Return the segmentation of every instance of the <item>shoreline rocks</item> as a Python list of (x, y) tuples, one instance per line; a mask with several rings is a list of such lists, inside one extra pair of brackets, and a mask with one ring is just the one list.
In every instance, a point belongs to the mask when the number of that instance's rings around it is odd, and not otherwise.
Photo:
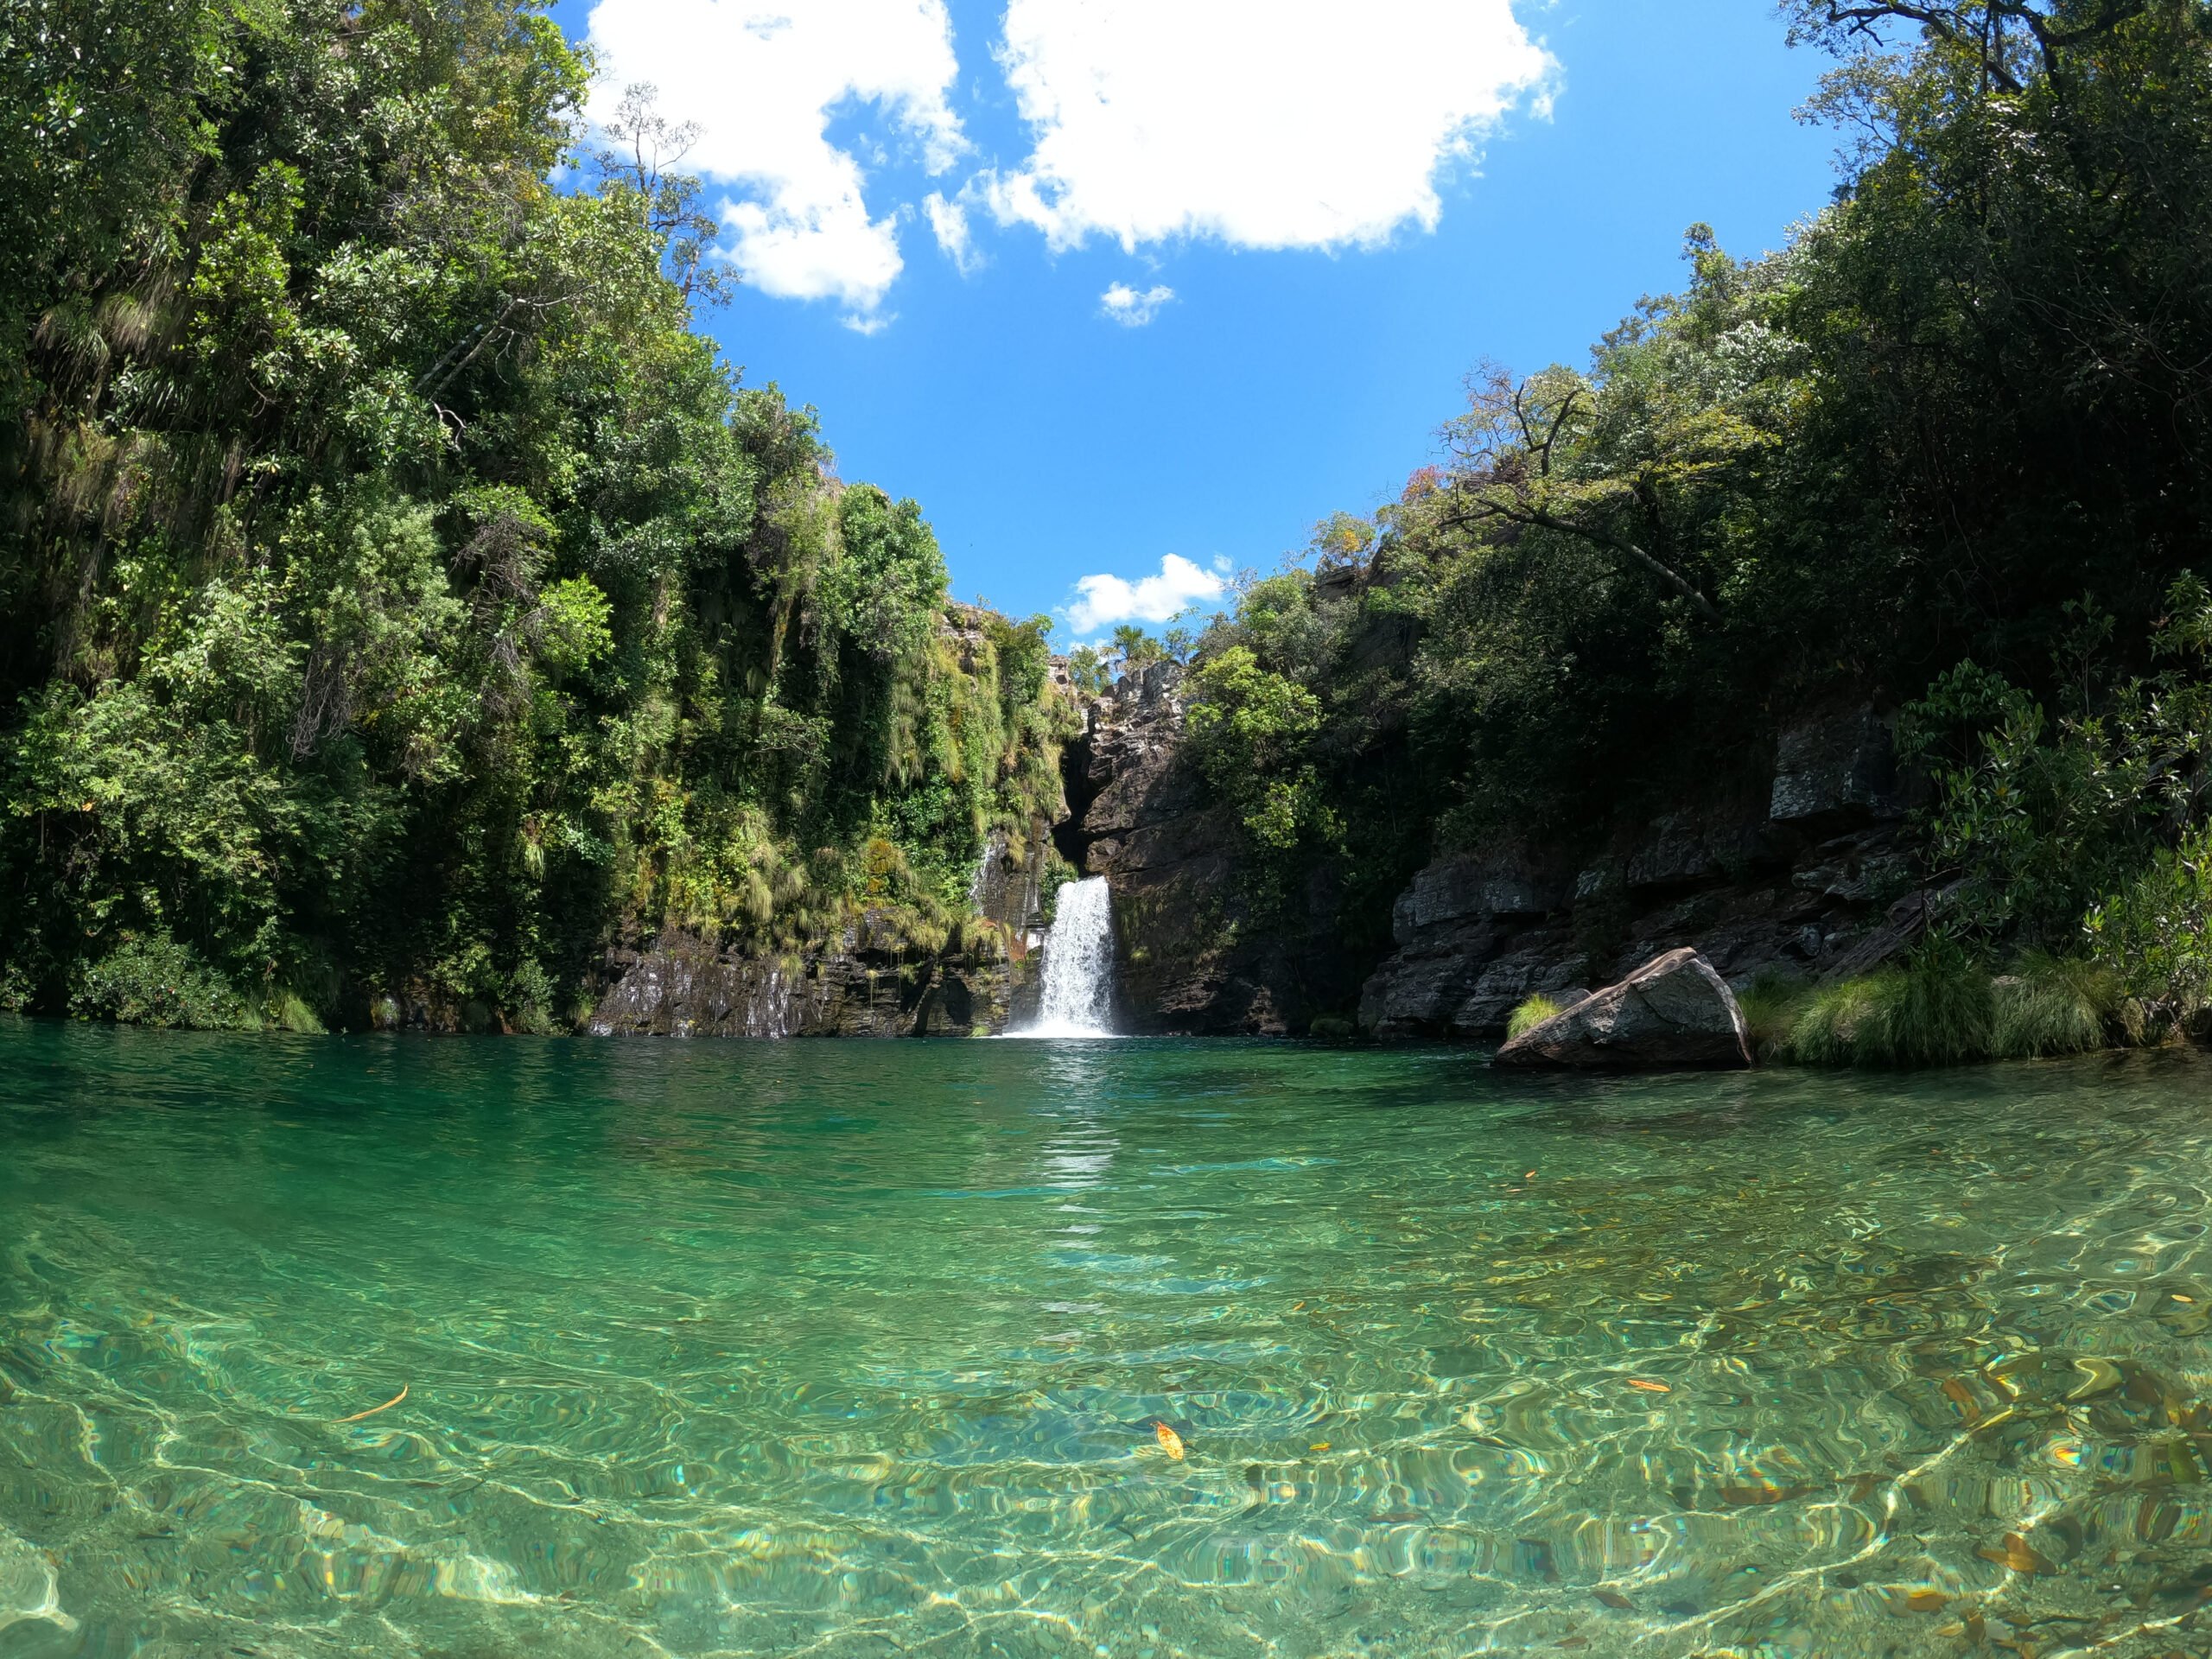
[(1660, 1070), (1742, 1068), (1751, 1065), (1744, 1017), (1733, 995), (1718, 971), (1694, 950), (1683, 947), (1656, 957), (1615, 985), (1596, 991), (1503, 1046), (1493, 1063), (1508, 1067), (1580, 1069)]

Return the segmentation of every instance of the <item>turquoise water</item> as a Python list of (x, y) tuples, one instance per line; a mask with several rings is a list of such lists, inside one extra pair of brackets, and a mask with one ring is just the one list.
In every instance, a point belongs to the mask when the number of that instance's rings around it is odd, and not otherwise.
[(201, 1037), (0, 1022), (0, 1655), (1034, 1656), (1882, 1655), (2202, 1652), (2196, 1611), (2212, 1578), (2212, 1264), (2205, 1260), (2212, 1070), (2181, 1056), (2022, 1066), (1909, 1079), (1770, 1075), (1605, 1083), (1497, 1078), (1470, 1055), (1217, 1044), (741, 1044)]

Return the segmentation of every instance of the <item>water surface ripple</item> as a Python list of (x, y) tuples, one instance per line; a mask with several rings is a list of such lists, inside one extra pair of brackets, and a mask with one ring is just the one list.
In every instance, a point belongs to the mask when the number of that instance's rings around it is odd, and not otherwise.
[(1663, 1656), (2201, 1654), (2212, 1624), (2212, 1264), (2205, 1257), (2212, 1070), (2184, 1056), (2072, 1062), (1909, 1078), (1786, 1075), (1562, 1083), (1491, 1076), (1468, 1053), (1158, 1043), (729, 1044), (196, 1037), (0, 1020), (0, 1655), (573, 1656), (1402, 1656), (1548, 1652)]

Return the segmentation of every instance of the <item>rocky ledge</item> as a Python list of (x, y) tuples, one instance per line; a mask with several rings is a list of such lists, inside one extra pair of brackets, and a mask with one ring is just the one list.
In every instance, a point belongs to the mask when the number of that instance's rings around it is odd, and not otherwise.
[(665, 930), (653, 941), (610, 950), (606, 965), (608, 984), (585, 1027), (592, 1034), (777, 1038), (808, 1036), (899, 1037), (997, 1035), (1018, 1020), (1035, 993), (1035, 949), (1042, 936), (1041, 899), (1046, 828), (1040, 822), (1020, 847), (994, 834), (977, 871), (972, 898), (984, 929), (964, 947), (933, 953), (913, 949), (886, 912), (867, 910), (834, 941), (787, 956), (767, 957), (727, 946), (682, 929)]
[(885, 1037), (995, 1034), (1006, 1029), (1014, 988), (1012, 963), (908, 955), (861, 945), (780, 959), (728, 953), (693, 934), (671, 930), (645, 949), (617, 953), (612, 960), (620, 977), (599, 1003), (586, 1027), (594, 1034), (778, 1038), (800, 1036)]
[(1369, 976), (1360, 997), (1359, 1025), (1376, 1038), (1500, 1039), (1513, 1009), (1535, 993), (1572, 1002), (1589, 986), (1621, 981), (1657, 956), (1694, 947), (1726, 982), (1739, 987), (1763, 975), (1825, 980), (1865, 972), (1909, 947), (1922, 929), (1929, 897), (1919, 891), (1904, 821), (1917, 796), (1915, 780), (1898, 776), (1887, 721), (1866, 705), (1824, 711), (1781, 734), (1768, 786), (1719, 794), (1618, 833), (1593, 851), (1512, 839), (1439, 860), (1421, 873), (1397, 903), (1393, 928), (1398, 948)]

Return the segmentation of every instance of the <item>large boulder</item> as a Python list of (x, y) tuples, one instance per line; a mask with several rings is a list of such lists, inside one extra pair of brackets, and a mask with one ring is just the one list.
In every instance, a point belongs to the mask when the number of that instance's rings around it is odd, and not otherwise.
[(1504, 1045), (1496, 1054), (1497, 1064), (1516, 1066), (1635, 1070), (1662, 1070), (1748, 1066), (1751, 1060), (1742, 1011), (1721, 976), (1694, 949), (1682, 948), (1656, 957), (1618, 983), (1592, 994)]

